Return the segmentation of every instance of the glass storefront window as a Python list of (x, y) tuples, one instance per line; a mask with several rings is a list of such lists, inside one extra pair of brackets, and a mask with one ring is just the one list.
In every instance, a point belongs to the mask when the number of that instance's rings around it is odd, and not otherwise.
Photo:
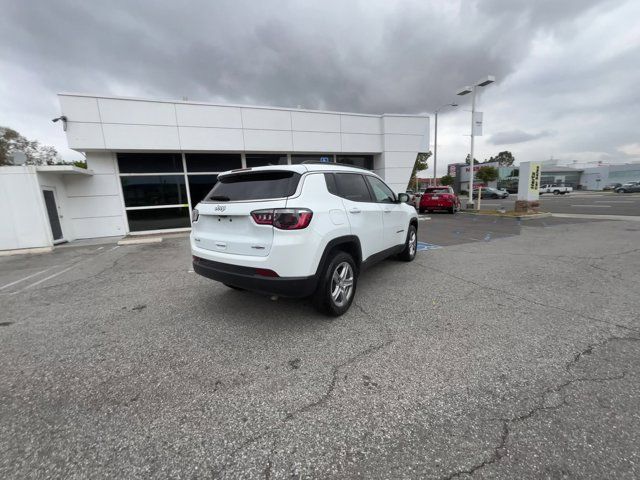
[(121, 176), (121, 180), (125, 204), (126, 207), (136, 207), (160, 205), (175, 205), (188, 203), (186, 192), (185, 180), (183, 175), (148, 175), (143, 176)]
[(336, 160), (338, 164), (339, 163), (350, 165), (357, 167), (373, 170), (374, 166), (374, 161), (372, 155), (338, 155)]
[(189, 189), (192, 207), (194, 208), (199, 202), (203, 200), (217, 182), (217, 175), (188, 175), (189, 183)]
[(162, 173), (183, 172), (182, 154), (178, 153), (118, 153), (117, 156), (118, 165), (120, 173)]
[(219, 172), (242, 168), (241, 154), (195, 153), (186, 153), (185, 157), (187, 172)]
[(136, 232), (140, 231), (157, 230), (179, 228), (186, 228), (190, 227), (189, 207), (179, 207), (175, 208), (159, 208), (136, 210), (127, 210), (130, 231)]
[(291, 164), (300, 164), (306, 161), (312, 162), (329, 163), (334, 162), (334, 154), (319, 154), (315, 155), (291, 155)]

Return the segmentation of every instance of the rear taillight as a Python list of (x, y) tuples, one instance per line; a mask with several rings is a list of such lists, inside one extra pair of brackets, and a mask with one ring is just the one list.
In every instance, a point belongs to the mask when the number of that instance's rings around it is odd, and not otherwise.
[(290, 208), (288, 209), (280, 209), (258, 210), (250, 213), (255, 222), (260, 225), (271, 225), (279, 229), (286, 230), (290, 230), (305, 229), (310, 223), (314, 212), (307, 209), (300, 209)]

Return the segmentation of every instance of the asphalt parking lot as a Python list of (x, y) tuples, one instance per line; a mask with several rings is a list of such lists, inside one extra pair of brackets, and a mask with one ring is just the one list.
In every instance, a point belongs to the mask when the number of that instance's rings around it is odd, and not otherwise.
[(640, 363), (640, 223), (546, 218), (527, 222), (462, 215), (433, 215), (420, 223), (420, 241), (441, 247), (424, 251), (410, 264), (388, 260), (362, 274), (354, 306), (341, 318), (330, 320), (318, 315), (306, 301), (269, 298), (231, 290), (192, 273), (187, 238), (167, 238), (159, 244), (120, 246), (108, 244), (56, 249), (52, 254), (0, 257), (0, 449), (0, 478), (638, 478), (640, 474), (640, 384), (638, 374)]
[[(640, 194), (619, 194), (611, 192), (595, 192), (577, 191), (570, 194), (562, 195), (545, 194), (540, 196), (541, 210), (554, 213), (573, 214), (612, 215), (640, 216)], [(481, 199), (481, 210), (495, 210), (502, 207), (512, 211), (517, 195), (513, 194), (506, 199)], [(461, 200), (464, 205), (467, 200), (462, 196)]]

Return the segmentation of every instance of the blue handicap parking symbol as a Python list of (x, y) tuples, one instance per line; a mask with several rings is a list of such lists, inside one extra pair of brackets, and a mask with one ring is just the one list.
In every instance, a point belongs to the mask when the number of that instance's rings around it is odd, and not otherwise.
[(424, 251), (437, 249), (442, 248), (441, 246), (433, 244), (422, 242), (418, 242), (417, 245), (417, 251)]

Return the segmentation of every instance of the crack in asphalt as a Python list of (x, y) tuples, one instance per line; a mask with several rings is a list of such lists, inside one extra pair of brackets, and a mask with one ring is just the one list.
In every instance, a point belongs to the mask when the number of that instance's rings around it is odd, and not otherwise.
[[(488, 458), (466, 469), (458, 470), (444, 477), (443, 480), (451, 480), (465, 474), (472, 475), (477, 471), (485, 467), (499, 462), (507, 454), (506, 446), (512, 427), (516, 424), (527, 420), (542, 412), (557, 410), (569, 405), (563, 396), (561, 402), (554, 405), (546, 406), (549, 395), (554, 394), (559, 394), (568, 387), (577, 383), (601, 383), (623, 379), (628, 375), (626, 371), (618, 375), (602, 377), (579, 377), (568, 380), (557, 385), (548, 387), (542, 391), (534, 407), (522, 414), (509, 418), (494, 419), (502, 422), (502, 431), (499, 441)], [(584, 356), (592, 354), (594, 350), (600, 348), (613, 341), (640, 341), (640, 338), (632, 337), (617, 337), (613, 336), (595, 344), (591, 344), (576, 354), (571, 361), (566, 364), (565, 369), (568, 371), (580, 361)]]
[[(339, 374), (341, 369), (359, 360), (385, 348), (395, 341), (391, 339), (379, 344), (373, 345), (362, 351), (348, 358), (343, 362), (337, 365), (332, 366), (331, 371), (331, 378), (326, 390), (318, 399), (295, 410), (286, 414), (283, 418), (261, 432), (247, 439), (230, 453), (231, 461), (213, 472), (212, 476), (215, 478), (222, 474), (231, 464), (236, 456), (243, 450), (249, 446), (268, 436), (283, 424), (293, 419), (299, 415), (317, 407), (323, 407), (329, 400), (332, 396), (338, 382)], [(265, 478), (270, 478), (272, 465), (269, 456), (264, 472)]]

